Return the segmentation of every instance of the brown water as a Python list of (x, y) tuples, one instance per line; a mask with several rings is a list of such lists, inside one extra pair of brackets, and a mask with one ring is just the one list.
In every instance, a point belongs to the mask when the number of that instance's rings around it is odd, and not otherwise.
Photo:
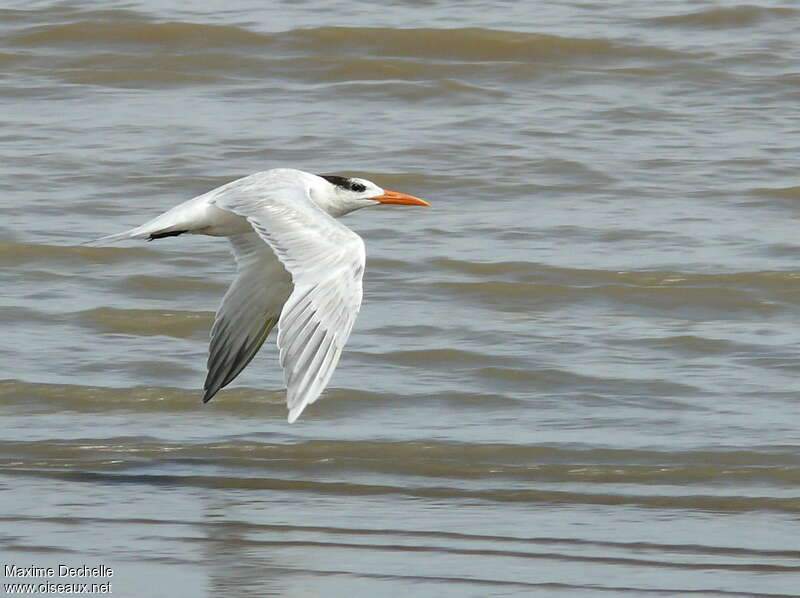
[[(3, 282), (0, 348), (0, 561), (22, 567), (105, 565), (115, 575), (77, 581), (109, 582), (114, 596), (514, 596), (795, 596), (800, 594), (800, 346), (800, 277), (798, 144), (800, 89), (799, 7), (791, 2), (564, 2), (533, 3), (339, 2), (130, 2), (99, 10), (96, 3), (9, 0), (0, 11), (0, 274)], [(368, 242), (364, 308), (330, 388), (294, 425), (288, 425), (276, 353), (271, 341), (235, 384), (204, 407), (200, 402), (210, 319), (235, 270), (225, 240), (187, 237), (104, 248), (80, 246), (82, 242), (136, 225), (179, 202), (239, 176), (276, 166), (360, 175), (431, 201), (433, 210), (373, 209), (346, 219)], [(65, 582), (75, 578), (40, 578), (8, 581)]]

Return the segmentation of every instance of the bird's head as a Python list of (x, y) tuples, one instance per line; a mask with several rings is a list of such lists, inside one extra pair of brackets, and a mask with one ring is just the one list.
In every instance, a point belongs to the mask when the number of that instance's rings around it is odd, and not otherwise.
[(331, 175), (318, 175), (329, 184), (328, 188), (318, 194), (314, 198), (318, 205), (332, 215), (339, 216), (366, 207), (382, 204), (391, 204), (421, 206), (431, 205), (419, 198), (399, 192), (383, 189), (372, 182), (362, 178)]

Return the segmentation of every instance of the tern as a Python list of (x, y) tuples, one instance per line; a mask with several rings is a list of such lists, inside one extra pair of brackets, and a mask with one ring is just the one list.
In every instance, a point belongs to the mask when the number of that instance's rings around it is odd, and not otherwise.
[(362, 302), (362, 281), (365, 265), (365, 246), (362, 238), (335, 219), (350, 212), (379, 204), (430, 206), (426, 201), (413, 196), (382, 188), (363, 178), (311, 174), (300, 170), (281, 168), (259, 172), (233, 181), (187, 201), (144, 224), (127, 231), (97, 239), (96, 244), (133, 239), (154, 240), (186, 233), (228, 237), (237, 266), (237, 275), (218, 308), (211, 331), (207, 376), (204, 385), (204, 404), (238, 376), (259, 350), (274, 326), (278, 324), (277, 343), (287, 391), (288, 421), (292, 424), (309, 404), (314, 403), (328, 384), (353, 327)]

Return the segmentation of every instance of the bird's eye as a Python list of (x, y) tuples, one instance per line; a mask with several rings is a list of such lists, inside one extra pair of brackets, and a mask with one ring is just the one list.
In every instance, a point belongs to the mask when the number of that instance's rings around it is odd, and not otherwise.
[(366, 186), (360, 183), (352, 183), (351, 188), (352, 191), (360, 193), (360, 192), (364, 192), (366, 190)]

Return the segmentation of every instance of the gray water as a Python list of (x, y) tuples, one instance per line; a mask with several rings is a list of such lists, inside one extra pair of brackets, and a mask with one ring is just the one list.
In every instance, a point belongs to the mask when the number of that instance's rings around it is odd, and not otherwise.
[[(7, 578), (2, 582), (108, 582), (114, 596), (795, 596), (800, 594), (800, 405), (798, 401), (800, 284), (798, 143), (800, 86), (799, 8), (789, 2), (701, 2), (393, 3), (129, 2), (102, 9), (85, 0), (54, 3), (11, 0), (0, 11), (0, 302), (0, 560), (5, 566), (109, 566), (114, 576)], [(242, 175), (278, 166), (359, 176), (430, 201), (432, 209), (375, 208), (350, 215), (345, 222), (366, 239), (368, 256), (363, 309), (331, 385), (294, 425), (287, 425), (281, 374), (273, 339), (231, 387), (204, 407), (200, 401), (211, 318), (235, 271), (226, 240), (192, 236), (92, 248), (81, 243), (139, 224), (177, 203)]]

